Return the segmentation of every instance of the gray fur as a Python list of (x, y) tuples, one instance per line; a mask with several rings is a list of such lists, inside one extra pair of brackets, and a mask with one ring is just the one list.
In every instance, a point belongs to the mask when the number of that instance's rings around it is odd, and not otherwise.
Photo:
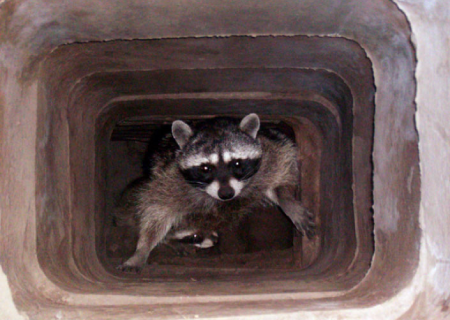
[[(184, 149), (177, 154), (177, 161), (181, 168), (185, 168), (192, 167), (192, 163), (209, 162), (209, 157), (214, 154), (218, 155), (224, 152), (236, 152), (240, 154), (242, 158), (260, 158), (262, 153), (260, 142), (251, 135), (256, 134), (259, 129), (259, 117), (255, 114), (250, 114), (242, 120), (240, 124), (226, 120), (218, 120), (214, 123), (206, 122), (197, 129), (192, 135), (188, 144), (183, 145)], [(246, 131), (247, 134), (243, 134), (242, 126)], [(218, 139), (222, 142), (217, 143)]]
[[(314, 216), (294, 197), (299, 180), (296, 146), (287, 137), (278, 133), (265, 134), (261, 132), (253, 138), (254, 133), (259, 131), (259, 118), (255, 113), (243, 118), (240, 124), (228, 119), (208, 121), (193, 130), (188, 142), (183, 145), (181, 150), (168, 150), (156, 156), (156, 163), (152, 172), (152, 180), (138, 190), (134, 215), (138, 221), (139, 239), (135, 254), (117, 269), (127, 272), (137, 272), (143, 267), (152, 249), (166, 237), (170, 230), (187, 223), (187, 217), (194, 215), (195, 220), (206, 221), (210, 230), (218, 230), (219, 226), (237, 224), (243, 216), (264, 205), (276, 205), (290, 218), (297, 229), (309, 237), (314, 236)], [(202, 157), (206, 159), (212, 154), (222, 151), (227, 150), (231, 152), (238, 152), (260, 158), (259, 170), (250, 178), (242, 182), (242, 189), (236, 197), (229, 201), (222, 201), (213, 197), (202, 189), (188, 183), (179, 168), (186, 169), (187, 165), (192, 157)], [(243, 133), (242, 129), (248, 132)]]
[(258, 116), (254, 113), (252, 113), (243, 118), (239, 126), (242, 131), (248, 134), (254, 138), (255, 139), (259, 130), (260, 126), (260, 121)]
[(191, 136), (193, 135), (193, 132), (189, 125), (184, 122), (180, 120), (177, 120), (173, 122), (172, 127), (172, 134), (175, 140), (178, 144), (180, 148), (183, 148), (186, 144)]

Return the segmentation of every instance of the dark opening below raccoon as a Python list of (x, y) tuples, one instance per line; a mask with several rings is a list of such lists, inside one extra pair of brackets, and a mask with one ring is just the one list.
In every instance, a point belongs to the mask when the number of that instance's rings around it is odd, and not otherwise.
[(172, 137), (168, 137), (163, 143), (163, 148), (154, 154), (153, 165), (150, 181), (140, 188), (136, 198), (134, 217), (138, 223), (139, 237), (135, 253), (116, 269), (126, 272), (139, 272), (145, 264), (152, 249), (165, 238), (169, 231), (183, 223), (183, 219), (190, 214), (217, 217), (217, 220), (232, 224), (242, 217), (263, 206), (277, 206), (292, 222), (301, 233), (311, 238), (315, 232), (314, 216), (295, 198), (295, 191), (299, 182), (299, 176), (296, 147), (293, 142), (280, 132), (273, 130), (260, 130), (260, 118), (253, 113), (244, 117), (241, 121), (231, 118), (216, 118), (203, 121), (192, 127), (180, 120), (174, 121), (172, 125)]

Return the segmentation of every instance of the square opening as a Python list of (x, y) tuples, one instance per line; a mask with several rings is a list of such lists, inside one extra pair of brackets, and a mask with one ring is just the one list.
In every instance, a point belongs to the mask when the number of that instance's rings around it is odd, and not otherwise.
[[(418, 237), (416, 215), (408, 215), (407, 209), (415, 213), (418, 185), (415, 173), (417, 137), (410, 134), (412, 123), (405, 122), (405, 130), (396, 130), (397, 142), (389, 138), (391, 119), (383, 110), (375, 114), (375, 88), (371, 62), (357, 43), (344, 38), (292, 36), (260, 37), (190, 38), (79, 43), (61, 47), (51, 53), (39, 68), (36, 145), (36, 247), (39, 266), (49, 280), (71, 297), (68, 304), (97, 306), (105, 304), (104, 296), (108, 294), (109, 304), (126, 309), (131, 304), (135, 310), (144, 310), (151, 304), (155, 314), (166, 315), (171, 312), (163, 307), (176, 304), (188, 313), (201, 306), (203, 315), (218, 315), (217, 311), (204, 307), (214, 301), (213, 308), (226, 306), (242, 314), (251, 314), (256, 304), (261, 312), (282, 308), (284, 312), (301, 308), (326, 309), (329, 301), (343, 301), (356, 305), (373, 305), (370, 295), (375, 286), (381, 300), (396, 290), (386, 290), (376, 279), (389, 261), (397, 267), (383, 277), (398, 284), (415, 270), (413, 265), (403, 265), (408, 259), (396, 259), (409, 253), (400, 245), (413, 246)], [(117, 272), (114, 266), (128, 254), (120, 251), (120, 243), (109, 242), (118, 235), (108, 219), (119, 193), (142, 172), (141, 163), (151, 134), (176, 119), (197, 120), (220, 115), (240, 117), (251, 112), (259, 114), (265, 126), (277, 126), (288, 132), (298, 145), (301, 176), (299, 187), (303, 204), (317, 215), (318, 236), (310, 242), (295, 236), (290, 225), (281, 223), (278, 244), (260, 249), (267, 239), (246, 240), (246, 245), (254, 248), (242, 252), (191, 258), (162, 256), (157, 264), (150, 264), (141, 275), (131, 277)], [(375, 217), (375, 230), (372, 207), (381, 208), (380, 194), (389, 191), (381, 181), (394, 179), (397, 186), (407, 182), (408, 197), (402, 198), (395, 192), (390, 202), (406, 204), (398, 213), (398, 229), (390, 229), (390, 216)], [(384, 171), (376, 172), (376, 165), (383, 167), (384, 153), (380, 149), (402, 140), (405, 135), (410, 143), (398, 157), (406, 166), (386, 165), (391, 175), (386, 178)], [(250, 229), (271, 225), (272, 212), (256, 225), (250, 221)], [(406, 238), (401, 245), (388, 240), (399, 232)], [(405, 110), (396, 110), (409, 119), (414, 106), (405, 104)], [(386, 129), (374, 132), (377, 126)], [(378, 245), (373, 246), (377, 234)]]
[[(250, 100), (242, 95), (238, 101), (222, 93), (220, 99), (202, 98), (178, 99), (143, 101), (129, 101), (116, 104), (114, 108), (123, 108), (129, 111), (131, 116), (117, 122), (112, 131), (111, 141), (99, 145), (98, 152), (106, 152), (105, 163), (101, 164), (99, 176), (103, 178), (103, 191), (98, 194), (106, 200), (97, 199), (97, 202), (104, 202), (105, 209), (99, 213), (99, 221), (106, 221), (98, 224), (98, 252), (102, 253), (106, 250), (106, 259), (113, 258), (110, 262), (117, 265), (120, 260), (132, 254), (136, 244), (136, 235), (127, 228), (114, 226), (113, 220), (104, 213), (112, 213), (125, 187), (146, 175), (148, 160), (147, 156), (158, 146), (158, 136), (155, 140), (153, 133), (169, 132), (171, 122), (179, 118), (191, 123), (213, 115), (222, 115), (220, 111), (233, 109), (237, 111), (249, 109), (272, 109), (276, 112), (271, 115), (261, 115), (262, 127), (278, 129), (302, 146), (298, 155), (302, 176), (297, 185), (305, 189), (297, 196), (319, 213), (320, 203), (316, 200), (320, 199), (320, 165), (330, 165), (330, 161), (321, 161), (322, 150), (322, 137), (320, 133), (324, 128), (315, 127), (311, 119), (302, 115), (308, 114), (308, 108), (316, 108), (319, 121), (336, 134), (337, 128), (334, 117), (318, 103), (292, 99), (286, 100), (280, 97), (273, 99), (256, 99), (253, 94)], [(313, 241), (302, 242), (301, 236), (295, 233), (289, 220), (276, 207), (261, 207), (241, 221), (240, 225), (232, 230), (225, 228), (221, 231), (218, 245), (212, 250), (196, 250), (188, 257), (178, 258), (171, 245), (161, 246), (152, 252), (150, 261), (154, 264), (150, 268), (154, 274), (161, 264), (173, 264), (193, 267), (262, 269), (275, 268), (298, 270), (309, 266), (316, 260), (320, 247), (320, 235)], [(155, 116), (140, 114), (139, 110), (150, 113), (156, 109), (167, 110), (171, 109), (189, 113), (189, 108), (193, 105), (210, 109), (211, 114), (200, 116), (176, 116), (169, 114)], [(288, 111), (298, 109), (298, 116), (286, 116)], [(324, 133), (329, 141), (338, 141)], [(354, 252), (354, 248), (348, 248), (347, 252)], [(356, 233), (354, 229), (347, 234)], [(163, 266), (166, 273), (168, 266)], [(130, 238), (135, 241), (129, 243)], [(325, 145), (330, 148), (335, 146)], [(347, 203), (352, 203), (350, 198)]]
[[(243, 218), (239, 225), (233, 226), (229, 224), (215, 231), (218, 236), (217, 242), (211, 247), (206, 243), (207, 248), (199, 248), (187, 243), (173, 239), (162, 243), (152, 251), (150, 260), (152, 273), (160, 266), (167, 272), (167, 266), (222, 268), (291, 268), (295, 265), (303, 268), (312, 263), (318, 248), (312, 248), (312, 242), (304, 254), (293, 254), (294, 244), (299, 247), (301, 238), (294, 232), (291, 221), (275, 207), (260, 206), (251, 214)], [(153, 153), (160, 148), (161, 138), (171, 133), (171, 123), (176, 119), (169, 114), (161, 117), (143, 116), (129, 117), (119, 121), (114, 127), (109, 144), (106, 148), (108, 154), (105, 165), (106, 174), (98, 174), (105, 178), (105, 185), (106, 196), (104, 213), (114, 212), (122, 199), (124, 190), (149, 178)], [(107, 215), (102, 220), (106, 223), (98, 223), (98, 247), (97, 252), (102, 253), (106, 250), (106, 263), (116, 265), (133, 253), (137, 243), (137, 231), (128, 226), (118, 226), (114, 218)], [(283, 133), (295, 142), (295, 127), (302, 132), (302, 139), (317, 140), (313, 132), (308, 132), (302, 121), (289, 122), (279, 117), (261, 118), (263, 129), (274, 129)], [(230, 101), (218, 103), (214, 99), (192, 101), (195, 105), (210, 104), (219, 111), (225, 103), (230, 103)], [(191, 125), (201, 120), (205, 120), (205, 116), (180, 117)], [(151, 101), (145, 109), (152, 110), (152, 104), (161, 106), (161, 101)], [(312, 167), (308, 168), (304, 167), (304, 172), (317, 172), (319, 168)], [(313, 160), (317, 167), (319, 163), (317, 158)], [(183, 103), (176, 99), (173, 103), (178, 104)], [(129, 111), (133, 109), (133, 105), (130, 101)], [(204, 229), (207, 238), (209, 229)], [(200, 228), (199, 236), (202, 237), (203, 232)], [(301, 253), (305, 252), (300, 248), (296, 248)], [(309, 150), (316, 151), (310, 145)], [(299, 201), (301, 196), (298, 191)]]
[[(54, 147), (62, 139), (60, 126), (67, 126), (69, 145), (64, 145), (66, 153), (56, 148), (48, 149), (41, 160), (55, 170), (51, 174), (65, 178), (70, 187), (60, 179), (48, 179), (41, 190), (50, 190), (58, 199), (47, 204), (38, 221), (38, 255), (43, 268), (54, 281), (60, 282), (61, 275), (94, 279), (111, 292), (123, 292), (123, 284), (132, 281), (140, 293), (148, 295), (165, 295), (168, 289), (178, 295), (201, 295), (210, 293), (191, 281), (195, 279), (214, 289), (214, 294), (238, 293), (325, 292), (339, 292), (355, 286), (368, 271), (373, 252), (371, 194), (373, 127), (366, 124), (373, 122), (373, 101), (374, 89), (370, 63), (359, 46), (345, 39), (295, 37), (255, 38), (237, 37), (220, 39), (188, 39), (80, 44), (62, 48), (54, 53), (53, 63), (61, 61), (75, 49), (85, 53), (84, 62), (100, 57), (111, 57), (107, 68), (82, 76), (73, 88), (67, 102), (68, 107), (42, 116), (53, 121), (49, 135)], [(129, 182), (139, 176), (142, 147), (139, 125), (163, 127), (177, 118), (194, 120), (217, 115), (241, 116), (252, 112), (259, 113), (265, 125), (285, 126), (298, 145), (301, 174), (299, 184), (303, 204), (318, 215), (318, 235), (313, 241), (305, 241), (292, 235), (292, 229), (281, 222), (283, 248), (279, 250), (251, 250), (241, 255), (234, 253), (228, 262), (222, 256), (186, 264), (187, 259), (154, 265), (140, 276), (131, 279), (114, 271), (118, 259), (124, 258), (124, 254), (114, 255), (121, 243), (111, 243), (117, 236), (108, 219), (118, 195)], [(349, 71), (347, 63), (358, 63), (357, 75), (368, 80), (358, 84), (358, 90), (352, 90), (339, 75), (339, 67)], [(312, 66), (310, 57), (330, 52), (336, 52), (335, 71), (327, 66)], [(56, 209), (52, 205), (67, 206), (68, 218), (48, 219)], [(57, 260), (45, 244), (57, 240), (66, 246), (58, 247)], [(246, 283), (266, 282), (264, 288), (236, 285), (236, 278)], [(68, 281), (62, 284), (69, 290), (79, 289), (82, 284)], [(99, 290), (94, 284), (83, 281), (84, 290)], [(59, 194), (63, 188), (70, 196), (68, 201), (62, 201)], [(54, 230), (66, 230), (69, 236), (63, 240)], [(70, 172), (60, 169), (68, 166), (57, 165), (58, 161), (69, 164)], [(269, 224), (270, 215), (260, 221), (261, 225)], [(57, 121), (62, 117), (58, 112), (65, 114), (69, 122)], [(132, 144), (141, 151), (128, 152)], [(170, 60), (164, 58), (169, 51), (172, 55)], [(131, 51), (136, 58), (128, 60)], [(175, 283), (183, 283), (182, 291)], [(262, 228), (251, 222), (250, 227)], [(355, 145), (355, 133), (360, 140)], [(51, 92), (54, 98), (59, 92)]]

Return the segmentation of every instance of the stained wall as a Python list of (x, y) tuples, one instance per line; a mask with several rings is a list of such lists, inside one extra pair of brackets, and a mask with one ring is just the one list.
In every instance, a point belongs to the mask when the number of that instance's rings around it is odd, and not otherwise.
[[(374, 79), (377, 90), (375, 97), (374, 192), (375, 253), (367, 277), (355, 287), (339, 296), (289, 296), (292, 302), (282, 295), (273, 300), (258, 296), (248, 296), (246, 301), (234, 306), (235, 310), (245, 310), (248, 318), (257, 310), (265, 310), (258, 318), (270, 318), (275, 313), (291, 319), (350, 318), (358, 319), (401, 318), (446, 318), (449, 311), (449, 260), (448, 231), (450, 221), (447, 178), (450, 172), (447, 159), (449, 151), (448, 111), (449, 91), (449, 5), (444, 0), (435, 2), (421, 1), (359, 1), (308, 3), (283, 2), (274, 4), (264, 1), (242, 3), (210, 2), (193, 6), (182, 1), (176, 3), (154, 2), (151, 7), (140, 1), (112, 3), (73, 1), (67, 6), (46, 1), (4, 1), (0, 3), (1, 25), (0, 46), (0, 115), (1, 205), (0, 209), (2, 278), (0, 284), (6, 295), (1, 311), (8, 317), (20, 318), (15, 309), (19, 309), (25, 318), (73, 317), (81, 312), (85, 318), (96, 316), (117, 318), (120, 313), (117, 305), (124, 297), (119, 295), (114, 297), (99, 295), (84, 296), (82, 288), (79, 292), (64, 290), (64, 279), (50, 281), (37, 258), (36, 206), (49, 200), (45, 193), (36, 198), (37, 172), (45, 172), (45, 167), (38, 168), (39, 149), (47, 146), (52, 123), (39, 105), (45, 85), (39, 78), (43, 61), (58, 47), (75, 42), (208, 36), (251, 35), (312, 35), (342, 37), (353, 40), (365, 50), (373, 65)], [(165, 303), (164, 307), (152, 307), (152, 311), (161, 317), (174, 318), (184, 315), (194, 315), (188, 306), (168, 297), (156, 299), (153, 303)], [(148, 299), (134, 297), (134, 314), (142, 318), (148, 311)], [(208, 297), (223, 306), (228, 298)], [(61, 133), (69, 129), (64, 120), (59, 122)], [(202, 316), (218, 316), (206, 308)], [(392, 265), (407, 272), (390, 272)], [(58, 210), (66, 210), (57, 202), (53, 202)], [(205, 305), (205, 301), (193, 301), (193, 305)], [(389, 118), (389, 126), (379, 124)], [(61, 140), (61, 150), (69, 147)], [(68, 116), (64, 112), (57, 115), (62, 119)]]

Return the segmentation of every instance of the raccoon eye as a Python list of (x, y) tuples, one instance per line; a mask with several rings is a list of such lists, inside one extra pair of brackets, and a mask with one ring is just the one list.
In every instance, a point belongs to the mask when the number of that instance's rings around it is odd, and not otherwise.
[(204, 238), (203, 240), (203, 236), (196, 234), (195, 233), (192, 237), (192, 243), (197, 244), (203, 242)]
[(205, 173), (208, 173), (212, 171), (212, 167), (209, 165), (201, 165), (200, 169)]
[(234, 160), (233, 162), (233, 166), (237, 168), (240, 168), (242, 164), (240, 160)]
[(192, 244), (198, 244), (203, 242), (204, 238), (203, 236), (196, 234), (192, 234), (194, 235), (187, 236), (179, 240), (179, 242), (183, 243)]

